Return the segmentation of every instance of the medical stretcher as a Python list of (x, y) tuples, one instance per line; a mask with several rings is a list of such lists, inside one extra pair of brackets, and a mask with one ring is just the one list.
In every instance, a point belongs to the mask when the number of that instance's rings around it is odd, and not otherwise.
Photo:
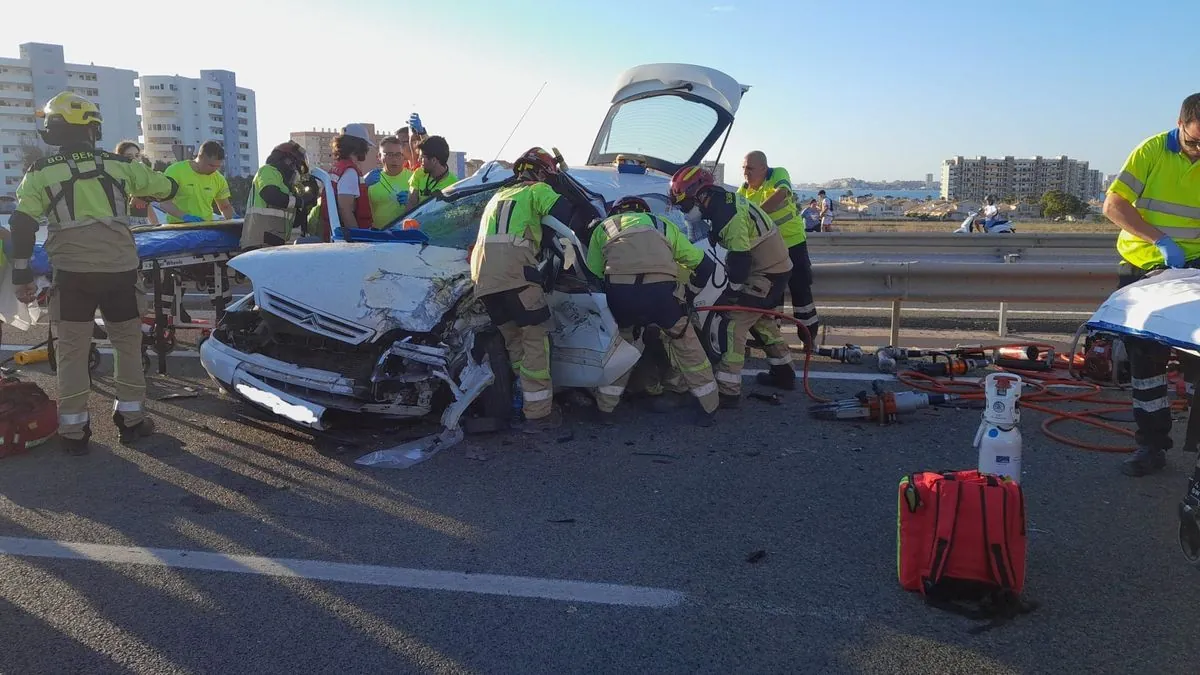
[[(152, 315), (144, 317), (143, 362), (148, 368), (149, 360), (146, 350), (151, 349), (157, 354), (158, 372), (166, 375), (167, 355), (176, 347), (175, 330), (180, 329), (199, 329), (205, 338), (220, 321), (232, 297), (227, 262), (239, 253), (243, 220), (239, 219), (199, 224), (183, 224), (133, 228), (132, 232), (141, 262), (140, 272), (144, 281), (148, 282), (153, 300)], [(183, 306), (185, 288), (189, 285), (208, 294), (215, 313), (213, 322), (191, 320)], [(37, 244), (31, 262), (31, 267), (36, 274), (49, 277), (52, 272), (43, 244)]]

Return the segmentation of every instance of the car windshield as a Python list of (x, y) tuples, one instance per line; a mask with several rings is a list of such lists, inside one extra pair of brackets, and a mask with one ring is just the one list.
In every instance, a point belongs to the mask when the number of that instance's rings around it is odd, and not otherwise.
[(657, 158), (675, 164), (686, 163), (718, 125), (718, 113), (707, 104), (673, 95), (660, 95), (628, 101), (619, 106), (608, 121), (603, 137), (597, 149), (602, 156), (607, 157), (622, 153)]
[[(428, 237), (430, 245), (466, 250), (475, 242), (481, 218), (489, 200), (504, 183), (500, 181), (456, 198), (437, 197), (417, 208), (408, 218), (418, 221), (420, 231)], [(670, 205), (665, 195), (647, 193), (638, 195), (647, 201), (654, 214), (670, 219), (691, 242), (698, 243), (707, 239), (710, 228), (708, 222), (703, 220), (690, 225), (680, 210)]]
[(489, 200), (503, 183), (499, 182), (451, 201), (443, 197), (433, 199), (414, 210), (408, 217), (418, 222), (420, 231), (428, 237), (430, 245), (466, 250), (474, 243), (479, 229), (480, 219)]

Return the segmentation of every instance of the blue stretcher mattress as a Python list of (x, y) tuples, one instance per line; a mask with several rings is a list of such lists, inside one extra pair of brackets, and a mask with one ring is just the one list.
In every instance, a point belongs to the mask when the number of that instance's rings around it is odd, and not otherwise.
[[(143, 261), (158, 258), (164, 258), (182, 255), (199, 255), (230, 252), (240, 250), (241, 225), (230, 226), (185, 228), (181, 227), (164, 227), (142, 230), (135, 230), (133, 234), (139, 257)], [(36, 275), (49, 275), (51, 271), (49, 260), (42, 243), (37, 243), (30, 264)]]

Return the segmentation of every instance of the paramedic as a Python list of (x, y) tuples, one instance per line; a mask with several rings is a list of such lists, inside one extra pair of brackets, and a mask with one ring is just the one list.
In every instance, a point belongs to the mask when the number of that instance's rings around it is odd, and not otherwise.
[[(1107, 193), (1103, 213), (1121, 228), (1116, 248), (1122, 259), (1119, 270), (1120, 285), (1125, 286), (1144, 277), (1152, 270), (1166, 268), (1200, 267), (1200, 92), (1185, 99), (1175, 128), (1149, 137), (1133, 150)], [(1130, 362), (1134, 416), (1137, 426), (1135, 451), (1122, 465), (1121, 470), (1129, 476), (1143, 476), (1165, 468), (1166, 451), (1174, 445), (1169, 436), (1172, 423), (1166, 371), (1170, 350), (1159, 342), (1131, 337), (1125, 339)]]
[(737, 193), (763, 209), (778, 228), (786, 246), (792, 263), (792, 274), (788, 283), (794, 316), (807, 328), (809, 339), (805, 339), (805, 334), (797, 327), (798, 336), (813, 350), (817, 349), (816, 338), (819, 328), (819, 320), (812, 292), (812, 267), (808, 252), (805, 222), (797, 212), (796, 202), (788, 172), (782, 167), (769, 167), (764, 152), (753, 151), (744, 156), (743, 171), (746, 180)]
[(195, 159), (176, 162), (167, 167), (164, 173), (178, 184), (178, 193), (174, 199), (160, 204), (160, 208), (168, 214), (167, 223), (196, 222), (213, 221), (214, 203), (225, 220), (235, 218), (235, 213), (230, 201), (230, 190), (226, 179), (220, 172), (225, 156), (225, 151), (219, 142), (210, 140), (201, 144)]
[(385, 229), (404, 214), (410, 192), (410, 182), (414, 172), (406, 158), (409, 152), (406, 148), (407, 140), (407, 133), (404, 140), (396, 136), (390, 136), (380, 141), (379, 152), (382, 168), (371, 171), (366, 178), (367, 190), (372, 211), (373, 228)]

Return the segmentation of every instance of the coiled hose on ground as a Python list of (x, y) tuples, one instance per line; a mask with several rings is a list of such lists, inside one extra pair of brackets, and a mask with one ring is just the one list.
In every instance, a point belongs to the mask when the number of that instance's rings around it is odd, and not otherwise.
[[(991, 366), (997, 370), (1017, 374), (1036, 391), (1021, 396), (1021, 406), (1049, 415), (1041, 424), (1041, 431), (1052, 439), (1070, 446), (1093, 451), (1116, 453), (1131, 453), (1136, 446), (1099, 444), (1070, 437), (1056, 430), (1054, 426), (1067, 422), (1075, 422), (1092, 426), (1107, 432), (1133, 439), (1134, 432), (1106, 421), (1105, 416), (1132, 410), (1129, 397), (1111, 398), (1113, 392), (1125, 392), (1121, 387), (1106, 386), (1072, 377), (1059, 377), (1053, 371), (1069, 371), (1078, 364), (1074, 351), (1069, 357), (1060, 353), (1056, 355), (1051, 372), (1027, 370), (1011, 367)], [(937, 377), (910, 370), (896, 373), (897, 380), (913, 389), (931, 393), (949, 393), (958, 395), (962, 400), (985, 400), (982, 382), (965, 381), (951, 377)], [(795, 317), (775, 310), (726, 305), (696, 307), (697, 311), (728, 311), (751, 312), (793, 323), (803, 336), (806, 347), (802, 372), (803, 389), (808, 397), (819, 403), (828, 403), (830, 399), (818, 395), (812, 390), (809, 378), (812, 339), (807, 327)], [(1034, 342), (1019, 342), (980, 346), (979, 351), (1034, 348), (1040, 351), (1053, 350), (1053, 345)], [(1186, 397), (1172, 401), (1172, 411), (1188, 410), (1188, 402)], [(1079, 410), (1062, 409), (1067, 405), (1100, 404), (1096, 407)]]

